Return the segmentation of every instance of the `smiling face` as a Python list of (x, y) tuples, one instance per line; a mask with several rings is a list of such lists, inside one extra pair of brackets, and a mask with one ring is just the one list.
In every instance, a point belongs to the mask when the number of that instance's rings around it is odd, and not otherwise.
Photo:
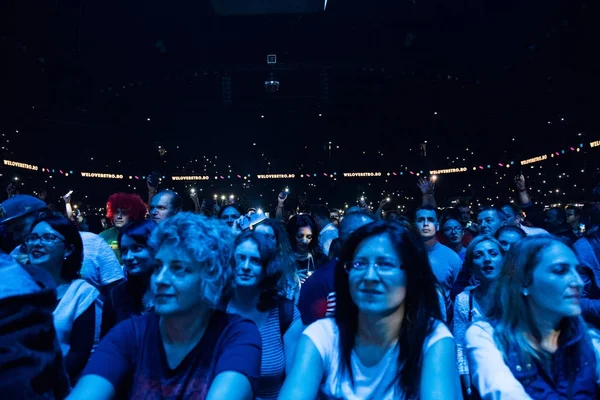
[(128, 235), (123, 235), (121, 239), (121, 244), (120, 248), (121, 254), (121, 258), (127, 271), (128, 275), (133, 276), (148, 274), (154, 268), (154, 260), (148, 247), (138, 243)]
[(503, 258), (500, 248), (495, 243), (488, 240), (485, 240), (474, 246), (473, 253), (473, 274), (480, 280), (484, 280), (490, 282), (496, 280), (500, 274)]
[(370, 237), (362, 241), (355, 252), (352, 264), (364, 266), (360, 268), (350, 268), (348, 272), (349, 288), (351, 297), (361, 313), (380, 316), (388, 315), (403, 307), (407, 292), (405, 271), (401, 268), (402, 262), (388, 234), (383, 234)]
[(555, 243), (545, 249), (533, 271), (532, 282), (528, 288), (531, 313), (539, 319), (546, 318), (550, 321), (580, 315), (582, 311), (580, 301), (581, 294), (583, 287), (583, 282), (578, 272), (579, 262), (573, 251), (567, 246), (561, 243)]
[(31, 234), (27, 235), (25, 239), (27, 246), (28, 257), (30, 264), (51, 271), (60, 270), (64, 259), (73, 252), (65, 244), (65, 237), (55, 230), (46, 222), (39, 222), (33, 229)]
[(203, 266), (193, 262), (191, 258), (186, 251), (169, 243), (164, 243), (159, 249), (155, 257), (155, 267), (151, 279), (151, 286), (154, 297), (155, 312), (162, 316), (195, 315), (199, 308), (206, 307), (205, 286), (202, 271)]

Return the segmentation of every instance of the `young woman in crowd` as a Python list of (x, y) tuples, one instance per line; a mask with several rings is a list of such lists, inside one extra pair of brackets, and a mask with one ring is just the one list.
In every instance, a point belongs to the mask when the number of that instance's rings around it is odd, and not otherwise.
[(69, 398), (91, 400), (126, 396), (130, 398), (163, 399), (187, 398), (217, 400), (224, 399), (253, 399), (257, 390), (261, 363), (261, 337), (256, 325), (251, 321), (216, 310), (226, 284), (231, 278), (231, 264), (233, 238), (231, 230), (220, 221), (186, 212), (181, 212), (162, 222), (153, 232), (150, 243), (155, 252), (155, 267), (151, 279), (151, 286), (154, 297), (154, 312), (127, 320), (113, 328), (100, 344), (87, 366), (80, 381)]
[(254, 227), (254, 231), (265, 234), (267, 238), (275, 243), (276, 247), (276, 255), (277, 261), (280, 265), (285, 277), (284, 288), (284, 293), (287, 298), (297, 300), (299, 294), (300, 282), (296, 273), (297, 264), (291, 246), (284, 224), (279, 219), (267, 219)]
[(290, 243), (296, 259), (298, 277), (302, 283), (316, 268), (327, 262), (328, 258), (319, 251), (317, 237), (319, 233), (314, 220), (309, 214), (298, 214), (291, 217), (286, 226)]
[(134, 316), (139, 316), (153, 308), (152, 295), (150, 288), (150, 281), (154, 267), (153, 252), (148, 243), (151, 235), (157, 224), (150, 219), (136, 222), (129, 223), (120, 230), (118, 241), (127, 280), (112, 289), (104, 304), (102, 328), (104, 334), (117, 324)]
[(102, 314), (102, 303), (99, 299), (99, 291), (84, 280), (79, 278), (83, 257), (83, 244), (77, 228), (66, 218), (58, 214), (44, 215), (33, 223), (30, 233), (24, 238), (30, 264), (44, 269), (52, 276), (56, 284), (58, 303), (54, 311), (54, 323), (59, 343), (64, 357), (65, 367), (72, 383), (76, 382), (88, 360), (94, 347), (99, 342)]
[(448, 328), (440, 321), (441, 313), (437, 295), (435, 277), (429, 264), (427, 252), (419, 235), (395, 222), (378, 221), (362, 227), (353, 233), (345, 244), (335, 272), (337, 296), (336, 317), (319, 320), (308, 327), (300, 339), (293, 368), (283, 387), (279, 399), (315, 399), (320, 392), (326, 398), (363, 399), (385, 399), (418, 398), (422, 400), (447, 399), (452, 400), (461, 398), (454, 341)]
[(526, 237), (528, 235), (520, 227), (513, 225), (506, 225), (499, 228), (495, 235), (494, 235), (503, 248), (505, 252), (508, 252), (512, 246), (520, 240)]
[(106, 216), (113, 226), (99, 234), (112, 248), (120, 262), (122, 261), (118, 243), (119, 232), (124, 226), (130, 222), (143, 220), (148, 212), (148, 208), (139, 195), (135, 194), (117, 193), (111, 195), (108, 199), (106, 207), (107, 212)]
[(227, 312), (238, 314), (253, 321), (258, 326), (262, 339), (262, 363), (260, 379), (256, 395), (257, 399), (276, 399), (283, 383), (286, 372), (288, 373), (292, 364), (297, 342), (304, 328), (300, 319), (300, 315), (293, 302), (281, 294), (286, 282), (286, 276), (277, 256), (275, 244), (272, 239), (259, 232), (247, 231), (238, 236), (235, 242), (234, 253), (233, 276), (226, 302)]
[(465, 259), (465, 267), (473, 271), (473, 275), (479, 283), (475, 286), (468, 287), (456, 297), (454, 305), (453, 332), (457, 347), (458, 368), (463, 389), (467, 394), (471, 394), (471, 386), (467, 355), (465, 351), (465, 339), (466, 331), (472, 322), (483, 319), (489, 309), (492, 294), (503, 264), (504, 250), (498, 241), (489, 235), (481, 235), (475, 237), (467, 249)]
[(580, 298), (583, 282), (578, 272), (579, 262), (573, 251), (558, 238), (544, 235), (526, 237), (516, 244), (506, 256), (505, 263), (493, 294), (487, 317), (489, 322), (477, 321), (467, 330), (466, 341), (473, 384), (483, 399), (565, 399), (578, 400), (599, 398), (598, 385), (600, 374), (598, 354), (600, 347), (597, 334), (589, 330), (581, 316)]

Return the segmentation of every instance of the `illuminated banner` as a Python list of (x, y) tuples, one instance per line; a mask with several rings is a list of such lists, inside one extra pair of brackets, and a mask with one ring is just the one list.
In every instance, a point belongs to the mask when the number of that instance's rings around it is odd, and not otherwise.
[(26, 169), (36, 171), (38, 170), (38, 166), (28, 164), (24, 163), (6, 160), (4, 160), (4, 165), (5, 165), (13, 167)]
[(543, 155), (541, 156), (535, 157), (521, 161), (521, 165), (525, 165), (542, 161), (546, 160), (548, 157), (547, 155)]
[(592, 147), (592, 148), (600, 146), (600, 141), (595, 141), (590, 143), (590, 147)]
[(260, 179), (286, 179), (295, 178), (295, 174), (267, 174), (265, 175), (257, 175), (257, 178)]
[(357, 172), (353, 173), (343, 173), (343, 176), (346, 177), (378, 177), (382, 176), (382, 173), (380, 172)]
[(122, 179), (125, 177), (122, 175), (116, 174), (96, 173), (85, 172), (81, 172), (81, 176), (87, 178), (95, 178), (116, 179)]
[(437, 170), (431, 170), (430, 173), (432, 175), (448, 174), (453, 173), (457, 173), (466, 172), (468, 168), (464, 167), (459, 167), (461, 168), (453, 168)]
[(209, 176), (172, 176), (172, 180), (177, 181), (196, 181), (209, 180)]

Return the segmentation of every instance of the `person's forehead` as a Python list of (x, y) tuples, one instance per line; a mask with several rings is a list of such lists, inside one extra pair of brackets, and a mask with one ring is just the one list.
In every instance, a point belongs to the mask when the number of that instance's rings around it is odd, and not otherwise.
[(170, 205), (172, 199), (172, 195), (168, 193), (165, 193), (158, 196), (156, 197), (158, 198), (153, 199), (152, 203), (156, 204), (157, 205)]
[(419, 210), (416, 215), (417, 217), (418, 218), (423, 217), (432, 218), (436, 218), (437, 216), (436, 212), (432, 210)]
[(443, 226), (454, 226), (461, 225), (460, 222), (453, 219), (448, 219), (444, 224)]
[(482, 211), (478, 214), (478, 218), (496, 217), (498, 216), (498, 212), (496, 210), (490, 209), (492, 210), (486, 210)]

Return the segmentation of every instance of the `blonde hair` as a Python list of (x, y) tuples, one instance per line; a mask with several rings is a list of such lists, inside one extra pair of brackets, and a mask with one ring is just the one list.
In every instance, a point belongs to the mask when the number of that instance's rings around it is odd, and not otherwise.
[(216, 307), (221, 299), (225, 287), (230, 279), (231, 272), (230, 268), (233, 252), (234, 235), (231, 230), (224, 222), (188, 212), (181, 212), (162, 222), (153, 232), (148, 245), (156, 252), (165, 242), (185, 251), (190, 257), (193, 263), (201, 266), (201, 272), (205, 290), (203, 295), (207, 303), (212, 307)]
[(567, 245), (558, 238), (547, 235), (537, 235), (523, 238), (512, 247), (505, 257), (502, 269), (494, 292), (491, 297), (492, 301), (488, 314), (488, 318), (494, 327), (494, 335), (496, 344), (506, 359), (509, 348), (514, 348), (546, 365), (548, 361), (548, 356), (541, 348), (541, 334), (533, 317), (529, 305), (529, 298), (523, 294), (523, 289), (529, 287), (533, 281), (533, 272), (538, 265), (545, 249), (556, 244)]

